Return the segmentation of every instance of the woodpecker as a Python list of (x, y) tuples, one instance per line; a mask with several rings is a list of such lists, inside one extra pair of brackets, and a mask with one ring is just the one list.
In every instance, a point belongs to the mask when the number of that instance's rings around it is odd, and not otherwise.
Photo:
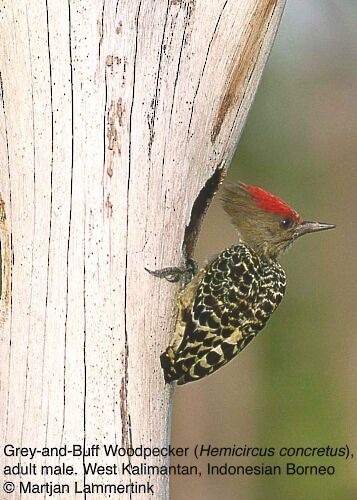
[[(230, 183), (223, 190), (223, 207), (230, 217), (240, 236), (240, 243), (225, 250), (194, 275), (191, 280), (178, 296), (178, 315), (173, 341), (160, 358), (165, 380), (168, 383), (175, 381), (180, 385), (200, 379), (214, 372), (232, 359), (249, 344), (262, 329), (283, 298), (286, 285), (285, 272), (277, 261), (283, 253), (297, 238), (305, 234), (335, 228), (332, 224), (306, 221), (286, 203), (276, 196), (258, 187), (242, 183)], [(182, 271), (178, 268), (167, 268), (161, 271), (151, 272), (157, 276), (164, 276), (172, 281), (176, 270), (178, 274)]]

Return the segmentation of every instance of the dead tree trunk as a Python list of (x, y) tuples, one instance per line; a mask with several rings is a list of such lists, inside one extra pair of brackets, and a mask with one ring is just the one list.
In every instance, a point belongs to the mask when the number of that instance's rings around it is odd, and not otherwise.
[[(275, 35), (285, 0), (154, 1), (150, 0), (67, 0), (5, 0), (0, 7), (1, 58), (0, 159), (2, 286), (0, 317), (1, 321), (1, 443), (10, 446), (1, 452), (2, 481), (13, 481), (15, 491), (6, 498), (33, 498), (27, 483), (42, 485), (43, 497), (49, 496), (50, 481), (54, 498), (84, 497), (91, 483), (124, 485), (152, 483), (156, 499), (168, 498), (168, 477), (115, 475), (83, 474), (89, 463), (120, 466), (124, 463), (168, 464), (168, 457), (106, 457), (103, 445), (163, 447), (169, 443), (172, 388), (164, 386), (158, 354), (167, 346), (174, 323), (177, 286), (153, 278), (143, 269), (181, 264), (183, 240), (191, 253), (201, 217), (224, 173), (238, 140)], [(6, 475), (4, 467), (32, 463), (38, 468), (29, 475)], [(53, 475), (54, 469), (40, 469), (44, 465), (74, 468), (75, 475)], [(130, 486), (126, 494), (119, 490), (110, 498), (130, 498)], [(39, 450), (33, 459), (24, 451), (27, 446)], [(110, 493), (101, 491), (89, 498), (107, 499)], [(65, 495), (55, 494), (58, 483), (62, 489)], [(11, 446), (23, 448), (13, 456)], [(141, 491), (140, 498), (153, 498)], [(46, 447), (54, 449), (46, 457)]]

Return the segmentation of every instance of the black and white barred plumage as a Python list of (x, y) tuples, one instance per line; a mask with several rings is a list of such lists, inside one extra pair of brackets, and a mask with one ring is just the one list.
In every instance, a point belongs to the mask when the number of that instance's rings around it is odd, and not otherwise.
[(214, 260), (198, 273), (180, 295), (178, 317), (174, 341), (161, 356), (161, 362), (167, 383), (176, 380), (182, 384), (201, 378), (215, 371), (236, 356), (262, 329), (282, 299), (285, 291), (285, 273), (278, 263), (269, 258), (260, 257), (246, 245), (241, 244), (229, 248), (217, 256)]

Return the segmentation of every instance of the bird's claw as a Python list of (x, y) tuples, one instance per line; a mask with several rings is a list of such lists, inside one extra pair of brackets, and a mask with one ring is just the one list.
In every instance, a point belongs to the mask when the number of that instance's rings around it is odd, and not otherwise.
[(173, 283), (181, 281), (185, 287), (193, 277), (198, 271), (198, 267), (197, 262), (190, 258), (186, 258), (186, 265), (183, 267), (167, 267), (162, 269), (156, 270), (152, 270), (145, 268), (148, 273), (156, 277), (160, 278), (164, 278), (168, 281)]

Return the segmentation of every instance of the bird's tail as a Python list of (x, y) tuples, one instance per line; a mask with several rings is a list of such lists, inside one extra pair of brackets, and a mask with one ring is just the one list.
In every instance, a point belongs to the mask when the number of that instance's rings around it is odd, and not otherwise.
[(165, 382), (168, 383), (172, 382), (178, 379), (182, 375), (177, 372), (175, 365), (175, 358), (174, 351), (170, 345), (166, 350), (166, 351), (161, 354), (160, 359), (162, 370), (163, 368)]

